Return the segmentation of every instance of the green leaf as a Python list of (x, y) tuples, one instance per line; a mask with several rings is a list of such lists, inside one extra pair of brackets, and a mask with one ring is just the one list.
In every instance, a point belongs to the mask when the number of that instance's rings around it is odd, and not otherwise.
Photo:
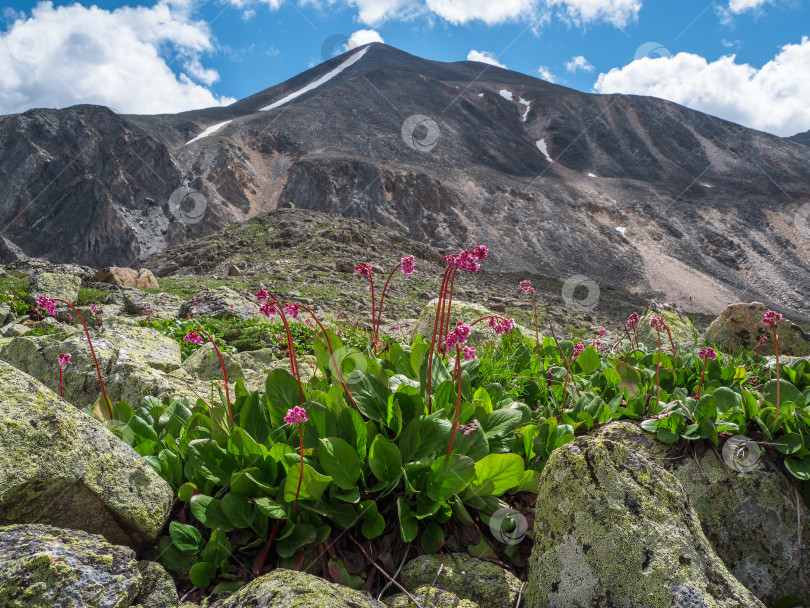
[(793, 454), (801, 451), (803, 447), (803, 443), (802, 436), (797, 433), (787, 433), (777, 438), (775, 442), (777, 450), (784, 454)]
[(193, 483), (187, 482), (182, 485), (178, 490), (178, 500), (185, 502), (190, 502), (191, 499), (195, 494), (197, 490), (197, 486)]
[(405, 427), (399, 440), (399, 445), (404, 463), (423, 459), (433, 454), (439, 447), (447, 445), (452, 428), (451, 422), (441, 417), (443, 412), (437, 412), (431, 415), (416, 417)]
[(324, 471), (331, 476), (335, 484), (341, 489), (349, 490), (356, 486), (359, 477), (361, 473), (361, 461), (356, 449), (342, 439), (335, 437), (320, 439), (319, 461)]
[(224, 514), (235, 528), (240, 529), (246, 529), (251, 527), (255, 517), (254, 513), (253, 506), (246, 498), (234, 495), (233, 493), (228, 493), (222, 499), (222, 510)]
[(258, 442), (263, 443), (267, 442), (271, 429), (271, 425), (270, 414), (263, 399), (260, 399), (258, 391), (253, 393), (246, 398), (239, 414), (238, 424), (250, 437)]
[(785, 458), (785, 465), (789, 472), (795, 477), (803, 481), (810, 481), (810, 460), (800, 460), (789, 456)]
[(518, 454), (491, 454), (474, 464), (475, 474), (467, 493), (476, 496), (500, 496), (510, 489), (520, 484), (524, 474), (524, 461)]
[(159, 540), (156, 548), (162, 565), (172, 572), (183, 575), (187, 573), (190, 567), (198, 561), (198, 556), (185, 554), (178, 550), (170, 538), (164, 537)]
[(592, 347), (588, 347), (576, 358), (576, 365), (586, 374), (590, 374), (599, 369), (601, 365), (598, 353)]
[(353, 384), (350, 389), (358, 408), (363, 415), (378, 422), (385, 423), (391, 418), (389, 410), (389, 402), (388, 398), (391, 393), (387, 385), (382, 382), (379, 378), (370, 374), (363, 374), (358, 381)]
[(494, 411), (490, 414), (481, 419), (480, 424), (483, 429), (488, 440), (494, 436), (503, 435), (510, 433), (520, 425), (522, 417), (521, 411), (513, 408), (502, 408)]
[[(804, 395), (794, 385), (786, 380), (782, 379), (779, 381), (780, 395), (780, 402), (783, 403), (787, 402), (804, 403)], [(775, 406), (777, 402), (776, 393), (777, 381), (774, 379), (765, 383), (763, 390), (764, 399)]]
[(272, 519), (281, 520), (288, 518), (285, 506), (281, 503), (266, 497), (254, 499), (254, 503), (261, 513)]
[(436, 523), (431, 521), (427, 525), (421, 536), (421, 547), (426, 554), (435, 554), (445, 544), (445, 537), (442, 528)]
[(389, 483), (398, 478), (402, 471), (402, 457), (399, 449), (396, 444), (381, 435), (377, 435), (373, 441), (369, 453), (369, 466), (377, 479), (382, 482)]
[(199, 530), (193, 526), (182, 524), (176, 521), (172, 521), (169, 527), (170, 536), (175, 547), (181, 552), (188, 555), (192, 555), (198, 553), (202, 547), (202, 536)]
[(191, 499), (190, 504), (192, 514), (206, 527), (211, 529), (222, 528), (225, 532), (233, 530), (233, 527), (223, 513), (221, 501), (210, 496), (198, 494)]
[(397, 503), (397, 507), (399, 519), (401, 536), (404, 543), (410, 542), (416, 538), (418, 531), (418, 522), (413, 516), (410, 508), (404, 498), (398, 498)]
[(302, 402), (300, 395), (298, 382), (292, 374), (283, 368), (276, 368), (269, 373), (266, 382), (266, 388), (265, 399), (269, 408), (269, 414), (273, 427), (282, 426), (288, 410), (296, 406), (300, 406)]
[(728, 412), (736, 408), (741, 407), (742, 403), (742, 398), (740, 394), (727, 387), (719, 387), (712, 393), (715, 399), (717, 410), (724, 413)]
[(223, 529), (219, 528), (213, 531), (206, 546), (201, 553), (202, 560), (216, 566), (229, 558), (231, 554), (231, 545), (227, 538)]
[(211, 564), (207, 562), (199, 562), (190, 568), (189, 577), (192, 583), (196, 588), (203, 589), (207, 588), (213, 581), (216, 573), (215, 567)]
[(365, 460), (367, 453), (367, 431), (363, 417), (358, 412), (351, 408), (347, 408), (340, 412), (338, 420), (338, 433), (340, 437), (355, 448), (361, 461)]
[(371, 500), (361, 502), (358, 506), (358, 513), (362, 521), (361, 529), (364, 536), (368, 539), (372, 539), (381, 535), (385, 528), (386, 523), (384, 518), (379, 514), (376, 502)]
[(317, 530), (313, 525), (307, 524), (295, 524), (291, 533), (282, 539), (278, 540), (276, 546), (276, 551), (280, 557), (291, 557), (301, 548), (315, 541), (317, 537)]
[(332, 480), (332, 477), (320, 474), (308, 464), (303, 465), (304, 472), (302, 478), (300, 472), (300, 466), (291, 467), (286, 478), (284, 488), (284, 500), (291, 503), (295, 501), (299, 480), (302, 479), (298, 499), (303, 500), (310, 499), (318, 501)]
[(429, 497), (438, 502), (444, 502), (451, 496), (459, 493), (469, 485), (475, 475), (475, 463), (472, 458), (458, 454), (452, 454), (448, 456), (440, 456), (432, 465), (427, 478), (428, 482), (427, 491)]

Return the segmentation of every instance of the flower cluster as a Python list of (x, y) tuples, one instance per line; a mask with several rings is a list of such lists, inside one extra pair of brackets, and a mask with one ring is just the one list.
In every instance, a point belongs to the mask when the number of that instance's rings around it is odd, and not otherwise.
[(268, 292), (266, 288), (262, 288), (255, 294), (256, 296), (257, 301), (262, 302), (260, 301), (268, 300), (269, 296)]
[(300, 311), (300, 305), (297, 303), (287, 303), (283, 305), (287, 314), (294, 319), (298, 319)]
[(530, 293), (534, 294), (535, 293), (535, 289), (531, 286), (531, 284), (530, 280), (524, 280), (520, 282), (521, 293), (525, 294), (526, 293)]
[(708, 347), (700, 350), (698, 355), (700, 360), (717, 360), (717, 354), (714, 348)]
[(67, 354), (61, 353), (59, 354), (58, 355), (58, 360), (61, 368), (62, 366), (72, 364), (72, 358), (70, 354)]
[(184, 338), (185, 341), (194, 344), (203, 344), (203, 339), (197, 331), (192, 331), (185, 335)]
[(488, 325), (497, 335), (504, 334), (509, 334), (513, 328), (514, 323), (514, 319), (500, 319), (495, 316), (491, 316), (489, 320)]
[(666, 324), (664, 318), (659, 316), (653, 316), (650, 318), (649, 325), (650, 327), (655, 329), (662, 330), (666, 328)]
[(597, 337), (601, 338), (605, 336), (606, 334), (606, 329), (604, 328), (600, 328), (597, 333)]
[(48, 314), (52, 316), (57, 316), (56, 303), (55, 299), (41, 296), (37, 299), (37, 305), (40, 310), (44, 310)]
[(581, 353), (584, 352), (585, 348), (585, 344), (582, 342), (577, 342), (574, 346), (572, 358), (572, 360), (576, 360)]
[(456, 326), (453, 331), (446, 336), (445, 342), (447, 349), (452, 349), (459, 345), (465, 344), (471, 333), (471, 328), (463, 323), (463, 321), (458, 321)]
[(763, 317), (762, 323), (771, 327), (775, 327), (777, 323), (782, 319), (782, 315), (772, 310), (768, 310)]
[(260, 313), (269, 318), (272, 315), (278, 314), (278, 310), (275, 304), (266, 299), (261, 305), (259, 309)]
[(768, 338), (768, 337), (764, 335), (760, 335), (758, 338), (758, 346), (760, 347), (764, 346)]
[(471, 360), (476, 358), (476, 351), (475, 347), (471, 346), (466, 346), (462, 348), (462, 352), (464, 360)]
[(634, 312), (628, 316), (628, 319), (625, 326), (628, 327), (635, 327), (635, 324), (639, 322), (639, 317), (638, 313)]
[(401, 267), (403, 274), (408, 275), (412, 274), (415, 268), (414, 255), (401, 258)]
[(305, 409), (299, 406), (295, 406), (293, 409), (289, 409), (284, 419), (285, 423), (290, 424), (298, 424), (307, 422), (308, 420)]
[(465, 272), (475, 273), (480, 270), (480, 262), (488, 256), (488, 248), (482, 244), (470, 250), (463, 250), (455, 255), (446, 255), (445, 260), (448, 265), (453, 266)]
[(356, 265), (354, 271), (361, 277), (372, 277), (372, 272), (371, 266), (368, 262), (363, 262)]

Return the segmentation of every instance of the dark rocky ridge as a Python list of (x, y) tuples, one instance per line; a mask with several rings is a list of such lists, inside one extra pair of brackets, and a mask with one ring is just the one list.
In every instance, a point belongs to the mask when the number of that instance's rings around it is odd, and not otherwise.
[[(118, 116), (104, 108), (82, 106), (59, 111), (41, 109), (0, 119), (0, 233), (31, 255), (95, 265), (126, 264), (283, 204), (370, 220), (437, 248), (450, 250), (482, 242), (492, 247), (491, 269), (563, 278), (578, 274), (634, 294), (659, 294), (684, 306), (692, 295), (696, 309), (718, 313), (727, 302), (761, 300), (804, 315), (810, 311), (806, 296), (810, 283), (810, 235), (800, 231), (793, 220), (797, 210), (810, 199), (810, 148), (797, 141), (768, 135), (654, 98), (585, 94), (520, 74), (472, 62), (442, 63), (423, 60), (384, 45), (372, 44), (362, 58), (325, 84), (272, 111), (258, 111), (326, 74), (350, 57), (346, 54), (228, 107), (159, 116)], [(207, 213), (198, 224), (173, 219), (168, 203), (171, 193), (186, 182), (207, 197)], [(421, 152), (405, 145), (401, 132), (404, 121), (416, 113), (436, 121), (440, 138), (432, 152)], [(233, 121), (209, 137), (183, 145), (209, 127), (226, 120)], [(535, 143), (542, 138), (555, 162), (550, 164)], [(519, 97), (531, 103), (525, 122)]]

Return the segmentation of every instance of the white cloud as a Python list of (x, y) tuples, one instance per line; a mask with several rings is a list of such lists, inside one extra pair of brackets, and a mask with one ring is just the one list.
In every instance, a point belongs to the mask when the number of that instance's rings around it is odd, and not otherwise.
[(566, 70), (573, 73), (579, 71), (592, 72), (595, 68), (585, 57), (580, 55), (573, 57), (570, 61), (565, 63)]
[(358, 18), (360, 22), (369, 25), (376, 25), (391, 19), (407, 19), (412, 17), (420, 12), (424, 11), (422, 3), (418, 0), (344, 0), (347, 5), (354, 7), (358, 10)]
[(484, 63), (502, 68), (507, 69), (505, 65), (500, 63), (494, 53), (486, 51), (471, 50), (467, 56), (467, 60)]
[(730, 0), (728, 8), (731, 13), (738, 14), (751, 10), (757, 10), (767, 4), (772, 4), (774, 0)]
[(516, 19), (521, 16), (527, 16), (536, 12), (536, 0), (530, 0), (426, 0), (427, 7), (433, 12), (447, 21), (454, 24), (461, 24), (478, 20), (490, 25)]
[(810, 130), (810, 79), (806, 78), (810, 71), (810, 38), (803, 37), (801, 43), (785, 45), (773, 59), (758, 69), (747, 64), (737, 63), (734, 54), (711, 62), (696, 54), (680, 53), (671, 57), (643, 58), (599, 76), (593, 88), (599, 93), (621, 93), (650, 95), (670, 100), (746, 126), (784, 136)]
[(550, 70), (547, 66), (539, 66), (537, 70), (538, 74), (542, 79), (547, 81), (553, 83), (557, 82), (557, 78)]
[[(50, 2), (43, 2), (34, 7), (29, 18), (19, 17), (4, 31), (0, 31), (0, 113), (14, 113), (37, 107), (64, 107), (81, 103), (106, 105), (124, 113), (150, 113), (175, 112), (230, 103), (234, 99), (216, 96), (207, 88), (220, 77), (215, 70), (204, 68), (200, 60), (201, 55), (215, 51), (213, 37), (206, 23), (190, 19), (186, 2), (161, 0), (152, 7), (122, 7), (112, 11), (77, 4), (56, 7)], [(172, 52), (174, 58), (168, 61), (162, 55)]]
[(549, 6), (558, 7), (568, 19), (578, 24), (600, 21), (605, 21), (617, 27), (622, 27), (637, 20), (642, 4), (641, 0), (545, 0)]
[(354, 32), (349, 38), (346, 46), (346, 50), (350, 50), (357, 47), (374, 42), (384, 43), (384, 40), (378, 32), (372, 29), (363, 29)]

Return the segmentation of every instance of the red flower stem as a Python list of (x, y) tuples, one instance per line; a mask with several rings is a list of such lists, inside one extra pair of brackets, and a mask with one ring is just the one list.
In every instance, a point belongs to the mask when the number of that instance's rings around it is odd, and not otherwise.
[(305, 305), (299, 305), (310, 314), (323, 333), (329, 350), (332, 363), (336, 371), (337, 376), (345, 392), (355, 409), (359, 414), (359, 409), (344, 380), (339, 366), (336, 361), (330, 339), (326, 330), (318, 318), (312, 310)]
[(284, 325), (287, 339), (287, 344), (290, 361), (291, 374), (297, 379), (301, 403), (304, 403), (304, 395), (298, 367), (297, 358), (294, 347), (294, 344), (288, 322), (282, 305), (274, 294), (268, 293), (270, 301), (274, 303)]
[(462, 380), (460, 374), (461, 348), (460, 345), (457, 345), (456, 361), (455, 366), (454, 375), (457, 374), (458, 380), (457, 387), (457, 400), (454, 418), (454, 422), (449, 444), (447, 455), (450, 455), (452, 450), (455, 435), (459, 426)]
[(707, 359), (704, 359), (704, 362), (699, 383), (697, 395), (698, 400), (700, 399), (702, 386), (703, 381), (707, 364)]
[(633, 327), (634, 333), (633, 331), (633, 336), (635, 343), (636, 348), (640, 348), (639, 347), (637, 336), (638, 328), (634, 321), (633, 323)]
[(427, 388), (428, 408), (428, 414), (432, 413), (432, 396), (431, 392), (432, 380), (432, 364), (436, 341), (439, 318), (439, 307), (441, 303), (444, 291), (447, 283), (450, 267), (448, 266), (445, 270), (437, 302), (437, 309), (434, 318), (434, 324), (431, 345), (428, 355)]
[(561, 407), (561, 413), (564, 411), (565, 407), (567, 388), (569, 382), (571, 365), (570, 364), (570, 360), (566, 357), (566, 378), (564, 384), (564, 388), (562, 396)]
[(371, 292), (371, 320), (372, 342), (373, 349), (376, 355), (377, 353), (377, 335), (375, 327), (375, 316), (376, 306), (374, 286), (373, 275), (373, 271), (369, 265), (369, 277)]
[(110, 400), (107, 395), (100, 371), (100, 368), (98, 362), (92, 343), (88, 328), (82, 316), (74, 306), (65, 300), (58, 298), (54, 298), (54, 300), (65, 304), (75, 312), (83, 326), (91, 353), (95, 366), (102, 394), (108, 409), (110, 420), (114, 419)]
[(387, 288), (390, 281), (395, 272), (401, 267), (401, 262), (396, 266), (395, 266), (388, 276), (381, 293), (379, 305), (377, 314), (377, 318), (375, 327), (375, 331), (378, 335), (380, 328), (381, 318), (383, 307), (384, 300)]
[(780, 416), (780, 383), (781, 385), (780, 376), (779, 356), (778, 343), (778, 337), (776, 329), (776, 325), (775, 323), (771, 326), (774, 340), (776, 363), (777, 396), (776, 411), (776, 423), (779, 424)]
[(534, 325), (536, 337), (536, 341), (538, 348), (540, 347), (539, 340), (539, 334), (537, 313), (536, 300), (534, 291), (532, 291), (533, 316)]
[(661, 333), (660, 328), (657, 327), (658, 341), (658, 346), (656, 366), (656, 401), (655, 414), (657, 414), (659, 410), (660, 396), (660, 391), (659, 376), (661, 364)]
[(487, 315), (480, 318), (472, 322), (469, 326), (472, 327), (481, 321), (493, 318), (502, 319), (500, 320), (506, 321), (507, 319), (499, 315), (493, 315)]
[(256, 557), (253, 564), (253, 572), (254, 576), (258, 576), (263, 569), (266, 562), (269, 551), (279, 531), (285, 520), (277, 520), (272, 530), (267, 543), (264, 548)]
[(59, 368), (59, 373), (60, 393), (60, 397), (63, 397), (63, 382), (62, 377), (63, 369), (63, 365), (64, 364), (60, 363)]
[(298, 425), (300, 445), (300, 473), (299, 478), (294, 504), (294, 508), (299, 518), (299, 522), (303, 521), (301, 514), (297, 506), (298, 499), (302, 482), (304, 469), (303, 440), (303, 436), (301, 423), (299, 421)]
[(670, 329), (668, 325), (665, 325), (665, 329), (666, 329), (668, 334), (672, 350), (672, 352), (674, 356), (678, 356), (678, 352), (676, 346), (675, 346), (673, 337)]
[(228, 381), (226, 369), (222, 355), (213, 338), (205, 329), (199, 329), (199, 331), (206, 335), (214, 348), (217, 355), (218, 355), (223, 373), (227, 407), (232, 428), (236, 427), (230, 404)]
[[(455, 279), (458, 268), (454, 266), (449, 283), (449, 295), (446, 312), (444, 316), (444, 330), (441, 337), (449, 336), (450, 328), (451, 311)], [(442, 347), (444, 351), (447, 348)], [(439, 344), (442, 344), (441, 340)]]
[(440, 354), (445, 354), (446, 346), (443, 342), (444, 335), (444, 330), (447, 291), (450, 283), (450, 278), (452, 274), (452, 268), (448, 268), (446, 276), (443, 282), (439, 297), (440, 301), (438, 316), (438, 334), (436, 338), (438, 344), (437, 349)]

